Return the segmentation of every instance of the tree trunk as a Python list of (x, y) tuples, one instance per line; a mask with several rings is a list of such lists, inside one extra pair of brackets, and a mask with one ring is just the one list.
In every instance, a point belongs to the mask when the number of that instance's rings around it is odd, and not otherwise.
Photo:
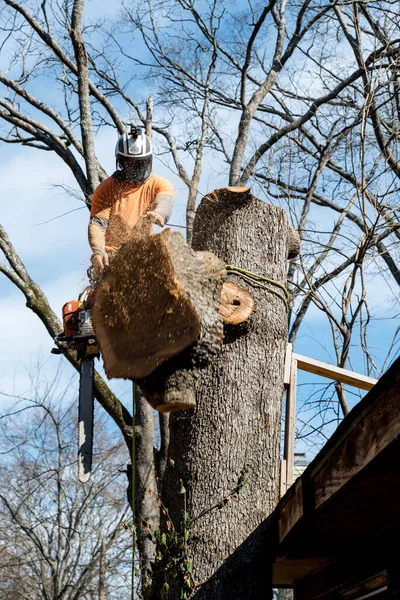
[(160, 512), (158, 505), (158, 494), (156, 477), (154, 447), (146, 442), (154, 439), (154, 416), (152, 407), (143, 398), (137, 388), (136, 390), (137, 397), (136, 404), (136, 437), (135, 441), (136, 447), (135, 476), (135, 497), (137, 533), (137, 539), (140, 558), (140, 568), (144, 589), (151, 579), (151, 563), (154, 559), (155, 553), (155, 545), (149, 534), (150, 530), (147, 525), (148, 523), (153, 531), (159, 527)]
[[(273, 284), (264, 282), (264, 289), (231, 272), (229, 278), (251, 292), (255, 300), (255, 310), (248, 321), (239, 325), (225, 325), (224, 345), (212, 362), (208, 363), (196, 385), (197, 410), (174, 413), (171, 418), (170, 460), (164, 476), (163, 501), (169, 512), (167, 518), (178, 530), (184, 508), (194, 523), (185, 552), (193, 561), (193, 580), (189, 574), (192, 568), (190, 564), (182, 579), (190, 579), (195, 600), (220, 600), (268, 598), (271, 592), (271, 579), (266, 552), (268, 541), (266, 519), (277, 503), (279, 492), (280, 441), (284, 362), (287, 339), (287, 304), (284, 290)], [(286, 264), (290, 240), (287, 216), (283, 210), (254, 198), (247, 188), (224, 188), (213, 192), (203, 199), (197, 211), (194, 227), (193, 249), (211, 251), (226, 263), (267, 277), (285, 286)], [(177, 586), (171, 579), (169, 598), (190, 597), (181, 595), (182, 586), (189, 586), (178, 579)], [(168, 569), (164, 570), (153, 597), (160, 597), (160, 587), (168, 578)], [(265, 565), (256, 577), (253, 569), (260, 559)], [(244, 483), (243, 476), (247, 469), (248, 482)]]
[(99, 597), (98, 595), (99, 600), (105, 600), (105, 566), (104, 547), (104, 543), (102, 540), (100, 552), (99, 571)]

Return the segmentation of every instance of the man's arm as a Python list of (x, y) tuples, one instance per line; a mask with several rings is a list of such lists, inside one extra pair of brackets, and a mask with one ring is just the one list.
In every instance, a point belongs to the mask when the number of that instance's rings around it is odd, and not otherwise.
[(94, 270), (94, 274), (96, 278), (100, 279), (104, 273), (104, 269), (108, 266), (109, 262), (108, 256), (105, 250), (105, 234), (108, 223), (108, 219), (95, 216), (90, 218), (89, 223), (88, 232), (89, 244), (92, 250), (91, 262)]
[(174, 197), (171, 195), (162, 193), (156, 196), (155, 202), (155, 206), (154, 211), (164, 219), (164, 224), (166, 224), (171, 216), (174, 203)]
[(103, 275), (104, 269), (108, 264), (108, 257), (105, 248), (105, 236), (108, 224), (110, 213), (110, 208), (108, 200), (109, 192), (107, 181), (106, 179), (95, 189), (93, 196), (88, 231), (88, 238), (92, 253), (91, 260), (96, 277), (100, 278)]
[(144, 216), (149, 217), (151, 221), (162, 227), (167, 223), (171, 215), (174, 203), (174, 196), (169, 194), (163, 193), (158, 193), (153, 204)]
[(105, 234), (107, 227), (108, 223), (108, 219), (96, 216), (92, 216), (89, 221), (88, 234), (89, 244), (91, 248), (94, 255), (104, 256), (105, 252)]

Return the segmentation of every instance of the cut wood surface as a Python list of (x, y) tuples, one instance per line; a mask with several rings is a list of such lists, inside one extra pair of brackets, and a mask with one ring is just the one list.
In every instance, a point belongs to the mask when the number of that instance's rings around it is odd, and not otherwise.
[(255, 307), (255, 303), (252, 294), (239, 285), (228, 281), (223, 284), (221, 295), (221, 302), (219, 310), (224, 322), (230, 324), (239, 324), (247, 320), (253, 312)]
[[(148, 376), (163, 362), (180, 353), (195, 342), (202, 333), (204, 314), (208, 309), (208, 304), (213, 302), (214, 289), (210, 290), (210, 280), (218, 281), (218, 286), (222, 286), (225, 265), (210, 253), (194, 252), (179, 233), (167, 229), (156, 235), (135, 235), (123, 245), (111, 264), (107, 273), (97, 288), (92, 313), (93, 324), (104, 362), (104, 367), (108, 378), (140, 379)], [(222, 326), (218, 324), (222, 319), (213, 305), (215, 327), (214, 344), (222, 344)]]
[(196, 288), (191, 289), (191, 294), (196, 297), (196, 305), (201, 317), (201, 334), (197, 341), (180, 354), (165, 362), (146, 378), (138, 380), (138, 384), (149, 403), (160, 412), (173, 412), (196, 407), (195, 390), (196, 383), (202, 375), (202, 371), (209, 361), (213, 359), (220, 349), (223, 339), (223, 321), (218, 311), (220, 304), (221, 290), (226, 272), (223, 263), (213, 254), (207, 251), (195, 252), (190, 249), (202, 266)]

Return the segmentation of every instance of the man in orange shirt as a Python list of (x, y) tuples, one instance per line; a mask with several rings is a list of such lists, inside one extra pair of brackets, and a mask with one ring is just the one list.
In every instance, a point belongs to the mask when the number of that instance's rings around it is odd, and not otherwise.
[(132, 126), (129, 134), (125, 133), (119, 137), (115, 150), (117, 169), (112, 175), (101, 182), (93, 193), (88, 233), (89, 243), (93, 253), (91, 259), (96, 278), (101, 278), (110, 258), (128, 238), (133, 228), (141, 219), (145, 218), (161, 226), (165, 225), (171, 214), (174, 202), (174, 192), (172, 184), (167, 179), (152, 173), (152, 147), (150, 139), (138, 127)]

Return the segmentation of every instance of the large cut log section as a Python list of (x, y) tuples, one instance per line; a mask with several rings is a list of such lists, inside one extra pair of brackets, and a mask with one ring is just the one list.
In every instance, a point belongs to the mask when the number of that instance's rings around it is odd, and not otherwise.
[(164, 362), (181, 353), (197, 341), (209, 351), (221, 345), (223, 336), (222, 319), (218, 312), (219, 299), (225, 274), (225, 265), (210, 252), (194, 252), (180, 234), (167, 229), (156, 235), (134, 235), (120, 250), (111, 264), (107, 273), (97, 288), (92, 313), (93, 324), (104, 362), (105, 372), (109, 378), (141, 379), (150, 375)]

